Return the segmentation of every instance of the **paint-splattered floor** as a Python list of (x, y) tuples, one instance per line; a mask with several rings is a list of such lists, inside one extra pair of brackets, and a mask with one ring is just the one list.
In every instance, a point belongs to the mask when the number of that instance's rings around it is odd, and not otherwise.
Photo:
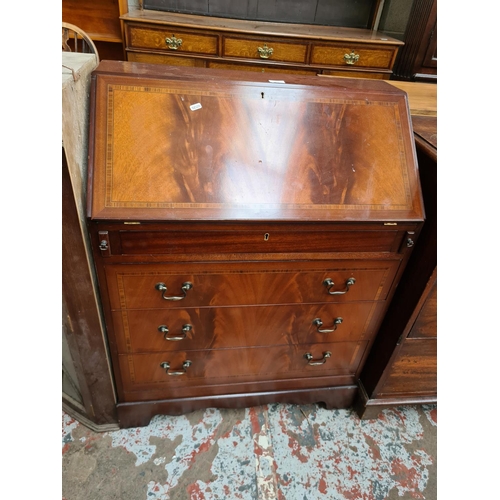
[(96, 434), (63, 412), (63, 499), (68, 500), (269, 500), (273, 499), (298, 500), (379, 500), (436, 499), (436, 459), (437, 409), (434, 405), (400, 407), (386, 410), (375, 420), (361, 421), (352, 410), (325, 410), (315, 405), (305, 406), (275, 404), (240, 410), (201, 410), (181, 417), (156, 416), (147, 427)]

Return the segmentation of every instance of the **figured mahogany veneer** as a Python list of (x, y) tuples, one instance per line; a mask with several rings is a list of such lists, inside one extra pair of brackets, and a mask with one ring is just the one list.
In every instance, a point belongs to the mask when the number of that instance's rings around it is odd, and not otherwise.
[(405, 93), (384, 83), (291, 76), (286, 84), (269, 81), (267, 76), (236, 72), (104, 62), (95, 70), (92, 89), (88, 215), (119, 401), (120, 426), (143, 425), (157, 412), (179, 413), (214, 404), (236, 406), (276, 401), (302, 402), (323, 401), (329, 408), (350, 406), (356, 394), (356, 382), (409, 255), (417, 243), (424, 215)]

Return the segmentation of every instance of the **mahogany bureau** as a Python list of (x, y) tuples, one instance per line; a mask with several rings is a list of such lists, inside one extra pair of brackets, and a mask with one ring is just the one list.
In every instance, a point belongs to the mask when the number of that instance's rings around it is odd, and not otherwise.
[(350, 407), (356, 395), (358, 376), (423, 224), (424, 214), (406, 93), (380, 81), (273, 75), (105, 61), (92, 73), (88, 191), (88, 219), (118, 397), (117, 408), (121, 427), (145, 425), (155, 413), (178, 414), (205, 407), (250, 406), (272, 402), (325, 403), (328, 408)]

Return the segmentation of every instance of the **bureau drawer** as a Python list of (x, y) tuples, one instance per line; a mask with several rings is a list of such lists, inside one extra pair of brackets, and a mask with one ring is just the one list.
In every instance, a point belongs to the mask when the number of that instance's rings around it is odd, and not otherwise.
[(353, 231), (303, 230), (287, 231), (262, 228), (253, 230), (240, 230), (236, 229), (226, 230), (198, 231), (188, 230), (150, 231), (115, 231), (119, 238), (110, 244), (112, 254), (130, 255), (153, 254), (179, 254), (200, 253), (200, 248), (205, 253), (263, 253), (320, 252), (396, 252), (401, 245), (402, 238), (405, 233), (397, 230), (368, 230)]
[[(340, 342), (336, 343), (316, 345), (280, 346), (261, 348), (183, 351), (149, 354), (119, 355), (119, 362), (124, 391), (144, 390), (164, 387), (166, 388), (204, 386), (252, 381), (252, 382), (331, 375), (354, 374), (367, 346), (367, 342)], [(306, 359), (306, 355), (311, 355), (311, 360)]]
[(198, 31), (194, 33), (184, 30), (178, 30), (177, 27), (146, 27), (148, 28), (132, 25), (126, 25), (127, 49), (150, 49), (166, 51), (170, 51), (178, 53), (190, 53), (214, 56), (218, 55), (218, 36), (214, 34), (204, 33)]
[(234, 307), (173, 309), (167, 310), (125, 310), (113, 312), (113, 322), (115, 329), (118, 353), (132, 353), (162, 351), (215, 349), (238, 347), (251, 347), (311, 343), (321, 343), (345, 341), (367, 340), (374, 335), (383, 304), (375, 302), (358, 302), (354, 303), (317, 305)]
[(400, 261), (383, 261), (328, 261), (244, 263), (238, 262), (220, 263), (188, 263), (153, 265), (107, 265), (105, 269), (111, 305), (112, 309), (137, 309), (211, 307), (238, 305), (253, 305), (382, 300), (386, 298)]
[(366, 67), (385, 69), (391, 69), (397, 50), (393, 48), (387, 47), (373, 48), (360, 45), (328, 44), (317, 43), (313, 45), (311, 55), (311, 64), (318, 65), (341, 66), (345, 66), (349, 68)]
[(239, 58), (300, 63), (306, 63), (307, 49), (307, 44), (295, 41), (269, 38), (262, 38), (250, 39), (227, 36), (223, 36), (223, 57), (234, 58)]

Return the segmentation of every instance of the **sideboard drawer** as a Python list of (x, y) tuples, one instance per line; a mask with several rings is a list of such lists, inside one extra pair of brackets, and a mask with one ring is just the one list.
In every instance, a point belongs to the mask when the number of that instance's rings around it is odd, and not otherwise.
[(322, 343), (346, 341), (368, 340), (374, 333), (374, 323), (379, 319), (381, 304), (372, 301), (340, 304), (259, 306), (241, 307), (195, 308), (160, 310), (121, 310), (113, 312), (113, 323), (115, 327), (118, 353), (131, 353), (186, 350), (217, 349), (240, 347), (250, 347), (310, 343)]
[[(354, 374), (366, 348), (367, 342), (340, 342), (332, 344), (287, 346), (278, 346), (262, 348), (180, 351), (167, 353), (120, 355), (119, 362), (125, 391), (155, 389), (163, 386), (167, 389), (243, 382), (251, 380), (252, 382), (331, 375), (347, 375)], [(312, 357), (308, 361), (307, 354)]]
[(178, 53), (187, 53), (200, 54), (214, 56), (218, 55), (218, 35), (205, 33), (197, 31), (193, 33), (185, 30), (179, 30), (175, 27), (164, 27), (158, 28), (154, 26), (141, 27), (134, 25), (126, 25), (127, 32), (128, 48), (133, 49), (150, 49), (175, 52)]
[(397, 50), (391, 47), (369, 48), (365, 46), (352, 44), (327, 44), (317, 43), (312, 46), (311, 60), (311, 64), (317, 65), (334, 66), (346, 66), (347, 68), (366, 67), (385, 69), (391, 69)]
[(262, 73), (273, 73), (290, 74), (303, 75), (316, 76), (319, 71), (313, 68), (309, 69), (307, 66), (293, 67), (292, 65), (286, 66), (274, 65), (270, 62), (269, 64), (250, 63), (248, 64), (232, 62), (225, 59), (210, 60), (206, 59), (206, 67), (214, 69), (222, 69), (257, 72)]
[(295, 264), (279, 262), (275, 263), (229, 263), (225, 264), (209, 263), (165, 265), (106, 265), (106, 274), (112, 309), (137, 309), (211, 307), (237, 305), (256, 305), (355, 301), (364, 300), (368, 301), (384, 299), (390, 289), (399, 261), (370, 261), (350, 262), (336, 261), (335, 263), (321, 262), (303, 262)]
[(262, 38), (254, 39), (231, 37), (227, 36), (223, 38), (223, 57), (232, 58), (240, 58), (302, 63), (306, 63), (307, 49), (307, 43), (302, 43), (295, 41), (288, 41), (285, 39)]
[(204, 63), (203, 60), (192, 57), (180, 57), (175, 55), (155, 53), (129, 52), (127, 54), (127, 60), (133, 62), (171, 65), (175, 66), (196, 67), (204, 67)]

